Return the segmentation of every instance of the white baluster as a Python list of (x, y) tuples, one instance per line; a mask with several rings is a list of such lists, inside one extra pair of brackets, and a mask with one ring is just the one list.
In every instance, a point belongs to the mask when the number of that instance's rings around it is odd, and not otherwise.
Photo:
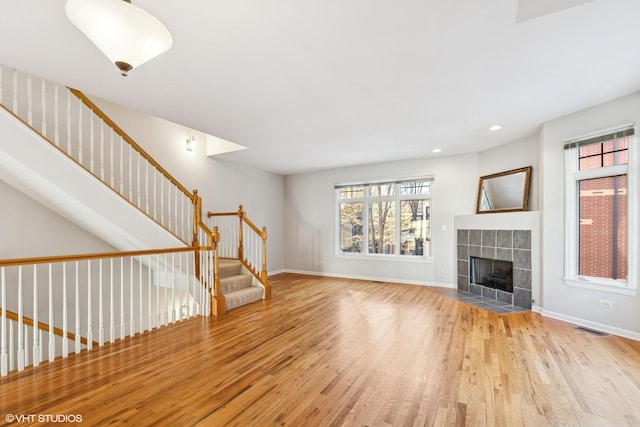
[(164, 257), (164, 275), (163, 279), (164, 283), (163, 288), (164, 286), (164, 307), (163, 326), (167, 326), (169, 322), (168, 321), (168, 262), (167, 258), (168, 256), (165, 252)]
[(87, 295), (88, 293), (87, 302), (87, 349), (90, 350), (93, 348), (93, 332), (92, 330), (93, 326), (92, 317), (93, 319), (92, 308), (92, 282), (91, 267), (91, 263), (89, 260), (87, 263)]
[(156, 328), (159, 328), (160, 324), (160, 300), (159, 302), (160, 294), (160, 284), (159, 280), (160, 270), (160, 259), (159, 261), (160, 256), (159, 255), (155, 255), (156, 261), (156, 281), (155, 285), (156, 293)]
[(34, 333), (33, 354), (33, 365), (38, 366), (40, 362), (40, 346), (39, 335), (35, 332), (38, 331), (39, 316), (38, 295), (37, 267), (38, 265), (33, 265), (33, 315)]
[(115, 146), (113, 130), (112, 132), (110, 129), (110, 184), (111, 188), (115, 189), (115, 183), (114, 185), (115, 180), (114, 161), (114, 144)]
[(23, 268), (22, 266), (18, 266), (18, 321), (17, 330), (18, 334), (17, 351), (17, 355), (18, 371), (24, 370), (24, 346), (23, 323), (23, 276), (22, 272)]
[(44, 356), (43, 352), (44, 350), (44, 346), (42, 345), (43, 341), (43, 332), (42, 330), (38, 328), (38, 342), (40, 343), (39, 347), (38, 360), (39, 362), (45, 359), (42, 357)]
[(160, 223), (164, 226), (165, 222), (165, 218), (164, 197), (164, 178), (165, 177), (161, 176), (160, 185), (160, 211), (161, 219)]
[(148, 259), (148, 319), (147, 328), (150, 332), (152, 329), (152, 277), (153, 273), (151, 256), (149, 254)]
[(157, 171), (155, 167), (154, 166), (153, 173), (153, 205), (154, 209), (153, 210), (153, 218), (157, 220), (158, 217), (157, 212), (157, 182)]
[(113, 257), (111, 260), (110, 289), (110, 342), (113, 343), (115, 342), (115, 318), (114, 295), (114, 278)]
[(133, 162), (133, 147), (130, 145), (128, 145), (129, 158), (128, 161), (128, 173), (129, 191), (129, 195), (128, 200), (133, 203), (133, 180), (132, 176)]
[(18, 115), (18, 72), (15, 68), (13, 71), (13, 101), (12, 110), (15, 115)]
[(2, 313), (1, 312), (0, 337), (0, 376), (4, 376), (8, 375), (8, 368), (7, 339), (8, 341), (7, 332), (7, 320), (6, 311), (7, 307), (6, 298), (6, 282), (5, 267), (0, 267), (0, 294)]
[(72, 133), (71, 128), (72, 130), (71, 123), (71, 98), (72, 94), (68, 89), (67, 94), (67, 102), (66, 115), (67, 149), (67, 154), (72, 157)]
[(32, 80), (30, 75), (28, 75), (27, 78), (27, 121), (28, 125), (32, 127), (33, 125), (32, 95)]
[(59, 147), (60, 143), (59, 138), (59, 85), (55, 84), (54, 87), (54, 141), (55, 145)]
[(171, 281), (172, 293), (172, 303), (171, 322), (174, 323), (176, 322), (176, 297), (175, 282), (176, 274), (175, 257), (175, 253), (172, 253), (171, 257), (172, 257), (171, 265), (172, 267)]
[(130, 336), (135, 336), (135, 328), (134, 307), (134, 291), (133, 293), (134, 285), (134, 273), (133, 269), (134, 261), (133, 256), (130, 260), (130, 281), (129, 285), (130, 291)]
[(143, 307), (143, 273), (142, 275), (143, 269), (143, 260), (141, 256), (138, 263), (139, 269), (139, 326), (139, 332), (142, 334), (145, 330), (144, 324)]
[(146, 162), (145, 179), (145, 213), (149, 214), (150, 216), (149, 203), (149, 162)]
[(90, 125), (90, 161), (89, 170), (93, 173), (94, 173), (95, 167), (95, 140), (94, 123), (94, 119), (93, 115), (89, 115)]
[(100, 154), (99, 158), (100, 164), (100, 178), (104, 183), (105, 179), (105, 175), (104, 166), (105, 161), (104, 154), (104, 121), (100, 119)]
[(124, 341), (125, 335), (125, 317), (124, 304), (125, 300), (124, 291), (124, 267), (125, 259), (121, 257), (120, 270), (120, 339)]
[(136, 186), (137, 200), (137, 207), (141, 209), (142, 208), (141, 203), (141, 189), (140, 185), (141, 179), (141, 168), (140, 163), (141, 159), (141, 155), (138, 153), (136, 157), (137, 161), (137, 167), (136, 165), (137, 175), (137, 182)]
[(120, 182), (120, 194), (124, 196), (124, 141), (122, 137), (120, 137), (120, 174), (119, 178)]
[(46, 138), (47, 136), (47, 132), (46, 111), (46, 82), (43, 78), (41, 87), (42, 89), (41, 97), (42, 105), (42, 132), (41, 130), (42, 135)]
[(75, 261), (75, 327), (75, 353), (80, 353), (81, 349), (81, 339), (80, 316), (80, 299), (79, 276), (79, 261)]
[(99, 286), (98, 305), (99, 315), (98, 344), (101, 348), (104, 344), (105, 340), (104, 315), (103, 287), (103, 261), (101, 258), (99, 261)]
[(49, 361), (52, 362), (55, 356), (55, 346), (54, 323), (54, 314), (53, 295), (53, 280), (52, 265), (53, 264), (49, 263), (49, 277), (48, 286), (49, 308), (49, 344), (48, 353)]
[(80, 100), (79, 102), (78, 125), (78, 161), (82, 166), (83, 162), (83, 134), (82, 117), (83, 105)]
[(67, 294), (67, 286), (66, 267), (66, 263), (64, 262), (62, 263), (63, 273), (63, 299), (62, 303), (63, 319), (63, 324), (62, 351), (62, 357), (64, 358), (68, 357), (68, 338), (67, 334), (68, 330), (68, 317)]

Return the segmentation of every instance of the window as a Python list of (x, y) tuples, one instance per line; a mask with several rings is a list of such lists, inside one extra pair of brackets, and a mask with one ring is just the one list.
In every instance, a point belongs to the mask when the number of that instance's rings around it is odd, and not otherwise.
[(337, 207), (339, 218), (338, 240), (340, 253), (375, 254), (430, 257), (430, 231), (431, 179), (418, 179), (393, 182), (382, 182), (336, 186)]
[(634, 235), (636, 229), (627, 218), (635, 218), (630, 200), (629, 184), (636, 181), (629, 179), (634, 130), (632, 126), (603, 134), (570, 142), (565, 145), (567, 178), (566, 205), (566, 227), (567, 233), (566, 264), (566, 280), (587, 284), (632, 289), (630, 278), (630, 258), (635, 249), (629, 236)]

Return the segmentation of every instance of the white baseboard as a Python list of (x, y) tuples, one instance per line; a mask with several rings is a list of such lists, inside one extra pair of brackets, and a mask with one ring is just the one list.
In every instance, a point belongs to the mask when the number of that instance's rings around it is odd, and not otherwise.
[(544, 317), (548, 317), (591, 329), (635, 340), (640, 342), (640, 333), (595, 322), (570, 316), (564, 314), (542, 309), (540, 312)]
[(457, 288), (457, 284), (445, 283), (437, 283), (393, 278), (369, 276), (351, 275), (329, 273), (286, 269), (283, 272), (307, 275), (348, 279), (372, 281), (403, 284), (424, 286), (433, 287)]

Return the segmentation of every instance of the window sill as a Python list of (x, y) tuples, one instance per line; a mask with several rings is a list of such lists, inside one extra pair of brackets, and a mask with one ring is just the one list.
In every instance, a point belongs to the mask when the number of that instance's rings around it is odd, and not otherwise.
[(637, 294), (637, 289), (622, 286), (613, 284), (609, 284), (590, 280), (586, 279), (572, 278), (564, 278), (564, 282), (567, 286), (580, 288), (603, 292), (619, 294), (623, 295), (636, 296)]
[(337, 253), (335, 258), (343, 258), (364, 260), (377, 261), (390, 261), (397, 262), (395, 261), (406, 262), (433, 262), (433, 257), (418, 256), (398, 255), (376, 254), (366, 254), (344, 253)]

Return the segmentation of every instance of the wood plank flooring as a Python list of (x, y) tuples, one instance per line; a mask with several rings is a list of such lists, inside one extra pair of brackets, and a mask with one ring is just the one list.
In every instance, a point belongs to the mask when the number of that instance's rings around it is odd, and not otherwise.
[(640, 342), (612, 336), (601, 337), (577, 330), (574, 326), (529, 312), (499, 315), (450, 299), (427, 287), (285, 274), (272, 277), (273, 299), (236, 309), (220, 318), (198, 318), (51, 363), (0, 379), (0, 423), (5, 423), (5, 415), (80, 415), (84, 425), (251, 426), (608, 426), (640, 426)]

